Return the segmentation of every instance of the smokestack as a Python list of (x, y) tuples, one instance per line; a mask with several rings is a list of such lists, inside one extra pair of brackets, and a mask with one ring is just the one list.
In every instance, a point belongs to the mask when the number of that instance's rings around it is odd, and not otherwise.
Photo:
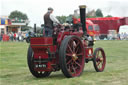
[(84, 35), (87, 35), (86, 22), (85, 24), (86, 20), (86, 5), (81, 5), (79, 6), (80, 12), (80, 18), (82, 26), (82, 30), (83, 28)]
[(36, 33), (36, 24), (34, 24), (34, 33)]

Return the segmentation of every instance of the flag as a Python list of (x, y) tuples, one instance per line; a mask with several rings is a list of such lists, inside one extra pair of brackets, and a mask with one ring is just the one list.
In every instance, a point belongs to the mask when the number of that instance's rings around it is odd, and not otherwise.
[(1, 23), (1, 18), (0, 20), (0, 25)]
[(8, 24), (8, 20), (6, 18), (5, 23), (7, 26)]

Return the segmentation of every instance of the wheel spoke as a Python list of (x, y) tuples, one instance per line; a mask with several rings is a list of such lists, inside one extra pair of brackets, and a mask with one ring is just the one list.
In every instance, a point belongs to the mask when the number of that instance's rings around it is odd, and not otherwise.
[(65, 54), (68, 56), (72, 56), (72, 54), (68, 53)]
[(81, 68), (81, 65), (77, 62), (75, 61), (73, 62)]
[(71, 66), (69, 65), (68, 71), (71, 72)]
[(98, 69), (100, 69), (101, 65), (100, 67), (100, 63), (98, 66)]
[(80, 56), (84, 54), (82, 53), (80, 53), (75, 55)]
[(76, 71), (72, 63), (72, 68), (74, 73), (76, 73)]
[(73, 52), (75, 52), (76, 44), (75, 40), (74, 42), (73, 40)]
[(99, 56), (99, 58), (103, 58), (102, 52), (100, 51), (98, 58)]
[(103, 58), (102, 52), (100, 51), (98, 51), (96, 60), (97, 62), (97, 63), (96, 65), (98, 69), (101, 69), (103, 66), (103, 60), (100, 58)]
[(81, 62), (81, 58), (78, 58), (77, 61), (80, 62)]
[(99, 57), (99, 52), (98, 50), (96, 56)]
[(99, 60), (96, 65), (99, 66), (100, 62)]
[(76, 48), (80, 43), (79, 41), (76, 45)]
[(73, 52), (73, 42), (75, 41), (71, 40), (69, 46), (70, 44), (70, 48), (72, 49)]
[(72, 59), (70, 59), (67, 63), (67, 65), (71, 63), (72, 61)]
[(96, 61), (99, 61), (101, 59), (98, 57), (97, 56)]
[(68, 47), (71, 53), (73, 53), (73, 52), (70, 46), (69, 45), (68, 43)]
[(102, 56), (97, 56), (100, 58), (104, 57), (101, 55)]
[(76, 53), (77, 53), (79, 49), (79, 46), (78, 48), (77, 46), (75, 54)]
[(104, 59), (100, 62), (103, 64), (104, 60)]
[(103, 66), (104, 59), (103, 61), (102, 59), (101, 64)]
[(100, 61), (99, 69), (102, 68), (102, 63)]

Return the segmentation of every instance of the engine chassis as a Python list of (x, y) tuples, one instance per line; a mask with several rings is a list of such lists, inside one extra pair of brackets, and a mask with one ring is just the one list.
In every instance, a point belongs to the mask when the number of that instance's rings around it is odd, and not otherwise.
[[(97, 48), (94, 53), (93, 50), (94, 41), (93, 39), (89, 40), (89, 36), (83, 36), (83, 31), (81, 30), (78, 31), (80, 32), (66, 31), (60, 31), (58, 34), (56, 41), (54, 41), (54, 38), (56, 37), (31, 37), (30, 40), (30, 45), (28, 51), (28, 55), (32, 54), (33, 55), (33, 61), (32, 60), (32, 59), (28, 60), (28, 61), (29, 67), (30, 70), (34, 70), (36, 72), (42, 73), (43, 71), (43, 73), (47, 72), (50, 73), (54, 71), (58, 71), (61, 69), (65, 76), (69, 78), (79, 76), (82, 72), (84, 68), (84, 63), (82, 62), (88, 63), (89, 61), (93, 61), (94, 66), (97, 72), (100, 72), (104, 70), (105, 65), (106, 61), (106, 57), (103, 49), (101, 48)], [(36, 77), (40, 77), (41, 76), (37, 76), (38, 73), (35, 75), (36, 74), (31, 73)], [(31, 47), (32, 52), (30, 53), (29, 54), (29, 50)], [(68, 64), (69, 60), (72, 62), (69, 62), (74, 64)], [(28, 56), (30, 59), (32, 56)], [(74, 52), (69, 52), (69, 54), (68, 51), (72, 51)], [(77, 48), (79, 50), (76, 52)], [(101, 53), (99, 57), (99, 52)], [(67, 58), (67, 54), (68, 56), (70, 58)], [(80, 53), (80, 52), (82, 52), (81, 56)], [(74, 46), (76, 45), (77, 47)], [(31, 64), (29, 64), (30, 63), (31, 61)], [(100, 65), (101, 67), (98, 66)], [(65, 53), (66, 51), (67, 53)], [(44, 77), (43, 75), (42, 77)], [(54, 43), (55, 42), (57, 43)], [(65, 47), (66, 46), (68, 47)], [(76, 51), (73, 51), (74, 50)]]

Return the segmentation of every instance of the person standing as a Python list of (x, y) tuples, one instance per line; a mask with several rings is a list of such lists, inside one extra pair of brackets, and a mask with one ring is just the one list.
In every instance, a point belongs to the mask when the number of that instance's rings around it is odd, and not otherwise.
[(2, 41), (2, 35), (0, 33), (0, 41)]
[(55, 16), (52, 15), (53, 11), (53, 8), (49, 7), (48, 10), (48, 12), (44, 15), (44, 19), (45, 31), (45, 36), (47, 36), (51, 37), (53, 33), (54, 25), (55, 24), (59, 24), (60, 23)]
[(14, 34), (14, 39), (16, 42), (16, 31)]
[(14, 35), (12, 31), (11, 33), (11, 38), (10, 36), (11, 40), (12, 42), (14, 38), (13, 35)]

